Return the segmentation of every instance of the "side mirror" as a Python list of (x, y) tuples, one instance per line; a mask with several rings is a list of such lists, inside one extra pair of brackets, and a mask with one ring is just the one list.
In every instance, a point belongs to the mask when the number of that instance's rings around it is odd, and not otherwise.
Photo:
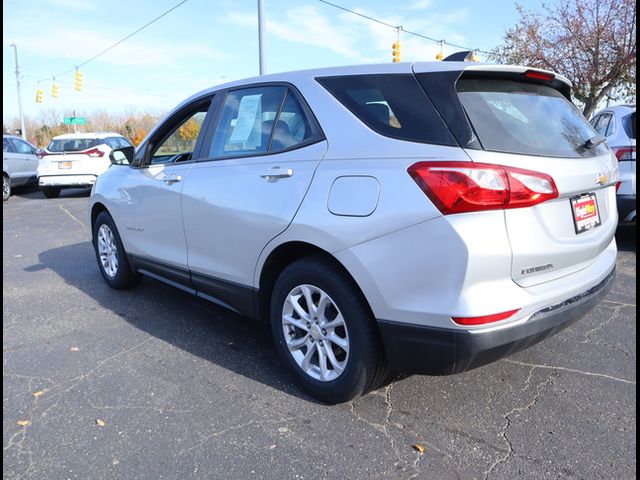
[(38, 147), (35, 151), (35, 155), (40, 159), (41, 159), (45, 156), (45, 152), (43, 149), (39, 148)]
[(132, 162), (134, 154), (134, 147), (124, 147), (115, 149), (110, 152), (109, 157), (110, 160), (113, 165), (128, 165)]

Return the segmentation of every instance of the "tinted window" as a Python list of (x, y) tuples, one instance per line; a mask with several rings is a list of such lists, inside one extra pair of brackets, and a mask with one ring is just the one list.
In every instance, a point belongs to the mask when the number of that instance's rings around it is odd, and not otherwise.
[(21, 140), (12, 137), (11, 142), (13, 144), (14, 148), (17, 153), (26, 154), (35, 154), (35, 149), (29, 144)]
[(47, 148), (51, 152), (76, 152), (86, 150), (97, 146), (104, 142), (100, 139), (90, 138), (78, 139), (53, 139)]
[(595, 129), (600, 135), (607, 136), (610, 132), (610, 126), (612, 118), (612, 114), (606, 113), (605, 114), (601, 114), (593, 125)]
[(373, 130), (388, 137), (418, 142), (448, 145), (458, 145), (413, 75), (396, 75), (362, 75), (318, 78), (317, 81), (322, 85), (359, 119)]
[(288, 90), (286, 98), (281, 110), (278, 115), (278, 119), (274, 130), (270, 148), (271, 152), (294, 147), (318, 139), (320, 136), (314, 124), (310, 121), (300, 103), (292, 91)]
[(9, 139), (3, 137), (3, 152), (13, 152), (14, 150), (10, 142), (9, 143)]
[(111, 148), (114, 149), (120, 148), (120, 142), (118, 137), (110, 137), (105, 139), (105, 143)]
[(625, 130), (627, 134), (630, 138), (635, 139), (636, 137), (636, 113), (634, 112), (628, 116), (624, 120), (623, 118), (623, 123)]
[(548, 86), (507, 80), (461, 78), (456, 85), (461, 102), (469, 118), (484, 149), (492, 151), (546, 156), (567, 157), (593, 156), (602, 154), (607, 150), (603, 144), (591, 149), (584, 149), (583, 144), (595, 135), (594, 130), (575, 107), (558, 91)]
[[(286, 91), (286, 87), (272, 86), (270, 87), (258, 87), (232, 91), (226, 97), (220, 118), (215, 131), (210, 153), (210, 157), (219, 157), (256, 154), (268, 152), (277, 115), (283, 102)], [(284, 131), (288, 125), (281, 124), (277, 126), (283, 141), (288, 142), (288, 133)]]

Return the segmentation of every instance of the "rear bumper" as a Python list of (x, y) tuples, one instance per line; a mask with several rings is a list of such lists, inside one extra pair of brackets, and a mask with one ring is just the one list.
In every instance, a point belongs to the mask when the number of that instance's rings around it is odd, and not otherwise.
[(88, 187), (94, 185), (96, 180), (97, 175), (86, 174), (82, 175), (76, 174), (71, 174), (67, 175), (60, 175), (40, 176), (38, 179), (38, 185), (41, 187), (57, 187), (61, 188), (68, 187)]
[(524, 349), (562, 330), (582, 317), (602, 300), (610, 290), (615, 277), (615, 268), (597, 285), (581, 293), (556, 304), (542, 309), (535, 313), (524, 323), (515, 326), (487, 332), (473, 332), (405, 324), (380, 320), (378, 322), (390, 366), (398, 372), (437, 375), (445, 375), (457, 373), (484, 365)]
[(636, 195), (617, 195), (617, 205), (620, 223), (629, 222), (635, 221), (636, 205)]

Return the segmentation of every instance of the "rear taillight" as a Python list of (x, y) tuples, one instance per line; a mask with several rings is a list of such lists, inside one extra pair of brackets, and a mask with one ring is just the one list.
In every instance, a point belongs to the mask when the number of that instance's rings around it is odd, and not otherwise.
[(408, 172), (421, 189), (443, 214), (451, 214), (478, 211), (528, 207), (558, 197), (558, 191), (552, 177), (546, 174), (507, 166), (469, 162), (419, 162), (409, 167)]
[(614, 150), (616, 157), (619, 160), (617, 161), (635, 160), (636, 156), (636, 147), (623, 147), (621, 148), (615, 148)]
[(452, 320), (456, 323), (462, 325), (483, 325), (507, 319), (516, 313), (521, 309), (516, 309), (509, 311), (500, 313), (477, 317), (452, 317)]
[(104, 156), (104, 152), (96, 148), (90, 150), (83, 152), (81, 152), (91, 157), (102, 157)]

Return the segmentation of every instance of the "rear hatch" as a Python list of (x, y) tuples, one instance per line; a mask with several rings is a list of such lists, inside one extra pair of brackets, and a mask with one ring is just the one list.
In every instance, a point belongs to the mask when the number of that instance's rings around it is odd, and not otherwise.
[[(444, 117), (455, 118), (448, 110), (458, 107), (461, 119), (467, 118), (466, 125), (454, 125), (448, 122), (472, 162), (501, 165), (543, 173), (552, 177), (557, 190), (557, 197), (529, 207), (504, 209), (505, 222), (512, 251), (512, 279), (521, 286), (527, 287), (565, 276), (588, 266), (611, 243), (617, 223), (615, 188), (618, 173), (616, 159), (583, 116), (568, 99), (569, 85), (565, 80), (547, 72), (533, 71), (522, 67), (475, 66), (453, 74), (448, 71), (446, 75), (455, 87), (445, 106), (446, 99), (434, 99), (434, 103), (439, 104)], [(418, 72), (417, 77), (433, 100), (434, 95), (428, 90), (438, 81)]]
[(101, 139), (87, 138), (81, 139), (54, 139), (48, 146), (40, 163), (40, 175), (97, 175), (101, 173), (109, 166), (110, 162), (108, 155), (109, 148)]

